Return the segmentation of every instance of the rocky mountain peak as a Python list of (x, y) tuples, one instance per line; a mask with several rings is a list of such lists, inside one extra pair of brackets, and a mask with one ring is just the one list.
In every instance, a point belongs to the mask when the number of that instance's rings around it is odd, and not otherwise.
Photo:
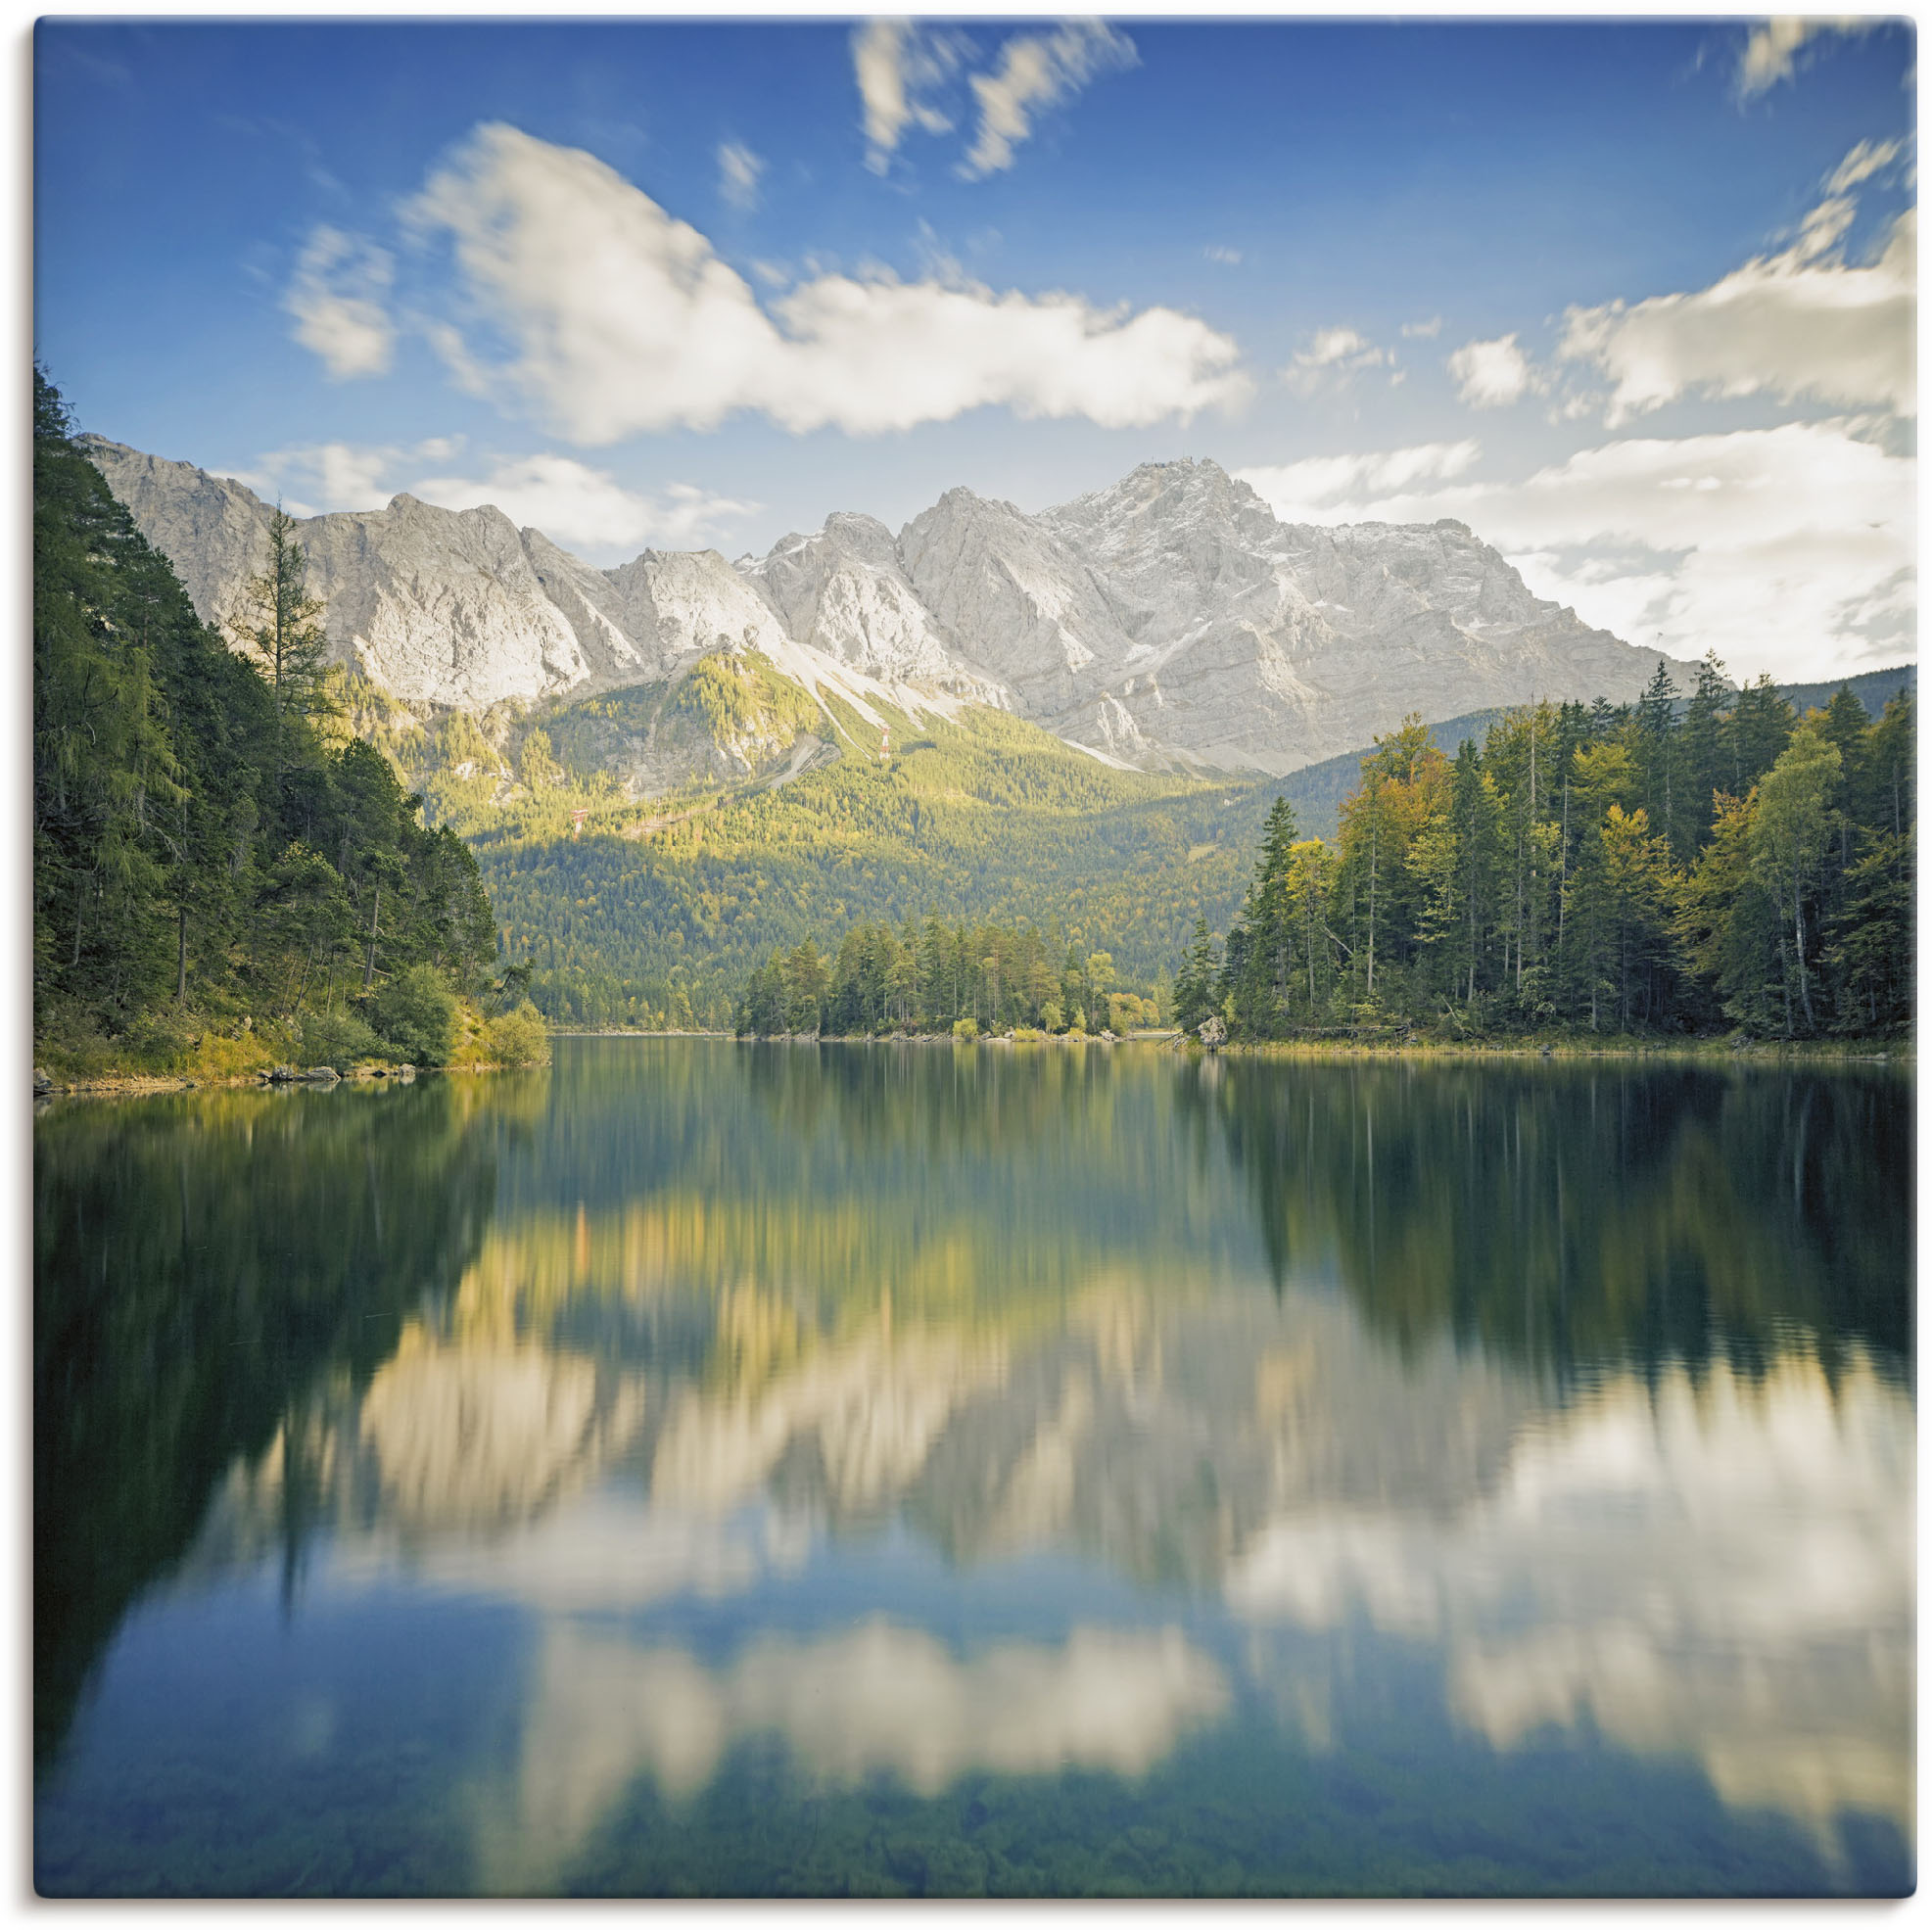
[[(814, 686), (951, 694), (1008, 706), (1094, 752), (1141, 764), (1286, 772), (1368, 740), (1415, 710), (1436, 718), (1545, 697), (1634, 696), (1660, 661), (1532, 595), (1510, 563), (1461, 522), (1326, 527), (1282, 524), (1255, 492), (1209, 459), (1144, 464), (1115, 483), (1036, 515), (959, 486), (893, 534), (875, 517), (844, 510), (734, 566), (716, 551), (645, 551), (616, 569), (596, 569), (490, 505), (454, 512), (401, 494), (383, 509), (313, 517), (299, 524), (313, 589), (325, 599), (332, 649), (408, 705), (474, 708), (666, 680), (707, 651), (757, 649), (782, 674)], [(92, 438), (87, 448), (149, 540), (172, 559), (203, 616), (219, 621), (261, 562), (269, 508), (243, 484)]]

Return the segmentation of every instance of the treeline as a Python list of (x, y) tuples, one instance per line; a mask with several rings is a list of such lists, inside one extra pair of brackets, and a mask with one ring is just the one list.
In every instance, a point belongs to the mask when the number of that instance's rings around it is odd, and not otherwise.
[[(509, 955), (532, 961), (538, 1003), (560, 1022), (627, 1024), (651, 1010), (670, 1016), (681, 993), (696, 1024), (727, 1025), (745, 981), (773, 953), (869, 918), (901, 927), (936, 906), (972, 925), (1060, 927), (1070, 941), (1111, 952), (1124, 977), (1151, 985), (1202, 912), (1222, 926), (1239, 899), (1248, 849), (1272, 796), (1247, 777), (1220, 782), (1114, 770), (1002, 713), (968, 710), (958, 719), (893, 720), (891, 760), (848, 753), (775, 789), (638, 801), (559, 790), (493, 805), (481, 777), (432, 794), (431, 808), (472, 840)], [(571, 794), (589, 808), (580, 838), (554, 824), (555, 799)], [(869, 753), (878, 734), (853, 716), (848, 731)]]
[(1560, 1028), (1626, 1033), (1741, 1032), (1775, 1038), (1881, 1034), (1909, 1024), (1913, 1010), (1914, 702), (1901, 692), (1874, 722), (1848, 687), (1802, 720), (1767, 679), (1734, 691), (1713, 654), (1683, 702), (1664, 667), (1633, 705), (1540, 704), (1509, 713), (1448, 759), (1413, 718), (1364, 758), (1335, 844), (1297, 837), (1292, 807), (1276, 800), (1240, 916), (1218, 948), (1202, 918), (1174, 980), (1175, 1021), (1193, 1029), (1217, 1016), (1230, 1036), (1259, 1039), (1424, 1024), (1456, 1033)]
[(1023, 1026), (1051, 1033), (1124, 1030), (1158, 1022), (1158, 999), (1120, 989), (1112, 956), (1028, 927), (952, 923), (930, 915), (921, 921), (910, 919), (897, 931), (884, 920), (865, 920), (849, 928), (833, 955), (825, 955), (811, 936), (789, 952), (778, 951), (747, 981), (733, 1014), (738, 1035), (827, 1034), (839, 1036), (951, 1030), (966, 1035)]
[(515, 1000), (521, 980), (492, 981), (496, 925), (473, 857), (452, 828), (429, 829), (388, 758), (348, 734), (325, 657), (321, 606), (306, 589), (306, 560), (288, 518), (276, 513), (264, 567), (230, 623), (234, 644), (200, 620), (167, 560), (148, 544), (78, 447), (58, 391), (34, 371), (33, 981), (36, 1044), (54, 1056), (170, 1067), (209, 1061), (203, 1048), (214, 1035), (229, 1043), (267, 1020), (277, 1049), (334, 1061), (382, 1052), (431, 1064), (448, 1058), (458, 1030), (457, 995)]

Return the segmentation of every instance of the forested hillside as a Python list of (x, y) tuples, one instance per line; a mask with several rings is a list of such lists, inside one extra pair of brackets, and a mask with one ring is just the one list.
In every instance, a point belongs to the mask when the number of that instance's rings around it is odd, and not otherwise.
[[(1366, 746), (1294, 773), (1274, 787), (1293, 804), (1302, 835), (1333, 841), (1339, 832), (1343, 804), (1360, 782), (1362, 762), (1372, 754), (1373, 746)], [(1837, 683), (1777, 684), (1777, 693), (1799, 714), (1827, 705), (1840, 688), (1849, 688), (1871, 716), (1877, 716), (1891, 696), (1915, 690), (1915, 665), (1906, 664), (1866, 673)], [(1489, 730), (1510, 714), (1506, 709), (1485, 709), (1428, 723), (1428, 738), (1452, 759), (1466, 739), (1484, 740)], [(1673, 716), (1680, 718), (1692, 699), (1680, 692), (1674, 700)]]
[(1241, 915), (1218, 955), (1204, 919), (1174, 979), (1176, 1018), (1193, 1028), (1215, 1016), (1238, 1039), (1429, 1025), (1456, 1035), (1567, 1026), (1595, 1033), (1741, 1031), (1756, 1038), (1883, 1034), (1911, 1023), (1914, 977), (1915, 780), (1913, 697), (1898, 693), (1875, 721), (1848, 686), (1804, 717), (1767, 681), (1732, 691), (1713, 657), (1681, 705), (1663, 672), (1635, 706), (1540, 705), (1507, 714), (1447, 757), (1418, 720), (1378, 742), (1343, 809), (1337, 841), (1302, 838), (1287, 802), (1272, 807)]
[[(889, 713), (890, 752), (877, 752), (879, 731), (834, 699), (825, 730), (844, 754), (786, 782), (636, 802), (569, 783), (495, 804), (482, 779), (437, 789), (439, 804), (471, 839), (511, 957), (530, 960), (538, 1003), (560, 1022), (728, 1026), (744, 980), (774, 951), (872, 918), (897, 926), (941, 910), (949, 920), (1035, 927), (1059, 946), (1111, 949), (1123, 975), (1150, 986), (1199, 914), (1224, 918), (1238, 896), (1248, 849), (1277, 785), (1214, 783), (1113, 770), (1008, 715), (975, 707), (950, 720)], [(570, 835), (569, 807), (588, 811), (581, 835)]]
[[(1222, 931), (1239, 913), (1251, 847), (1275, 797), (1293, 805), (1303, 834), (1334, 839), (1368, 749), (1275, 779), (1210, 780), (1114, 771), (1008, 714), (972, 706), (917, 717), (887, 710), (889, 752), (878, 754), (879, 729), (832, 697), (822, 714), (754, 653), (719, 653), (682, 681), (479, 720), (457, 712), (433, 729), (385, 733), (380, 698), (364, 688), (358, 725), (388, 742), (427, 791), (431, 817), (459, 828), (475, 848), (510, 956), (531, 962), (538, 1003), (562, 1023), (725, 1026), (749, 973), (771, 955), (873, 919), (903, 930), (907, 919), (1038, 927), (1045, 943), (1109, 950), (1126, 979), (1151, 991), (1198, 918)], [(640, 757), (696, 770), (701, 742), (733, 745), (758, 772), (734, 783), (717, 775), (640, 803), (613, 774)], [(1426, 737), (1448, 752), (1497, 727), (1506, 714), (1484, 711), (1433, 725)], [(1855, 680), (1869, 703), (1912, 679), (1909, 667)], [(1634, 711), (1599, 705), (1595, 729), (1622, 730)], [(1678, 693), (1671, 717), (1680, 726), (1693, 698)]]
[(386, 757), (347, 732), (322, 667), (318, 605), (306, 593), (303, 553), (278, 519), (266, 567), (240, 614), (242, 655), (197, 617), (171, 566), (146, 542), (73, 440), (61, 397), (36, 369), (34, 448), (33, 978), (36, 1055), (63, 1069), (243, 1070), (275, 1057), (338, 1063), (376, 1057), (443, 1063), (464, 1035), (458, 996), (489, 997), (496, 949), (494, 918), (472, 855), (450, 826), (428, 828)]

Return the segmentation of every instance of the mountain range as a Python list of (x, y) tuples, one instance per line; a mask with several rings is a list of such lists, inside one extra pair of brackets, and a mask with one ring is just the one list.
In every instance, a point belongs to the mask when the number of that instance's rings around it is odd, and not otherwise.
[[(1205, 459), (1143, 465), (1117, 484), (1034, 515), (955, 488), (896, 535), (869, 515), (835, 512), (815, 535), (786, 535), (763, 557), (729, 561), (717, 551), (647, 551), (615, 569), (594, 568), (490, 505), (454, 512), (401, 494), (381, 509), (324, 514), (299, 522), (312, 590), (325, 601), (331, 653), (417, 717), (542, 704), (676, 682), (714, 652), (756, 653), (803, 690), (918, 713), (966, 700), (1012, 712), (1111, 765), (1151, 771), (1285, 774), (1365, 744), (1415, 711), (1431, 719), (1531, 700), (1635, 696), (1664, 659), (1531, 594), (1514, 567), (1462, 524), (1313, 526), (1281, 523), (1254, 490)], [(82, 444), (149, 541), (171, 560), (205, 620), (224, 623), (263, 559), (270, 507), (244, 484), (90, 436)]]

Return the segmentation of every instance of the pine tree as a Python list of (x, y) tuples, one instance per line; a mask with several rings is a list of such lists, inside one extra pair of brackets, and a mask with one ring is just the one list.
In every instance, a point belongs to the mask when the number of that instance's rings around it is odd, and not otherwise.
[(1678, 770), (1680, 744), (1675, 713), (1676, 693), (1666, 663), (1661, 661), (1649, 684), (1637, 702), (1634, 720), (1640, 797), (1650, 825), (1676, 849), (1681, 841), (1677, 828), (1677, 808), (1681, 793)]
[(265, 570), (246, 583), (228, 628), (259, 664), (272, 693), (281, 769), (294, 761), (291, 740), (297, 723), (325, 716), (332, 707), (325, 677), (327, 640), (322, 622), (324, 604), (306, 590), (306, 556), (297, 537), (297, 523), (277, 505), (272, 513), (267, 537), (268, 552)]
[(1709, 839), (1716, 813), (1715, 794), (1736, 782), (1735, 773), (1726, 770), (1723, 723), (1730, 694), (1721, 664), (1713, 649), (1698, 667), (1696, 686), (1687, 702), (1679, 733), (1679, 762), (1685, 805), (1678, 815), (1673, 836), (1673, 852), (1680, 863), (1690, 864)]
[[(1814, 721), (1809, 719), (1794, 730), (1789, 744), (1758, 787), (1750, 838), (1752, 872), (1777, 906), (1783, 930), (1779, 941), (1787, 993), (1786, 1034), (1793, 1030), (1800, 1015), (1807, 1033), (1818, 1029), (1812, 992), (1813, 971), (1809, 954), (1814, 939), (1817, 920), (1810, 918), (1821, 867), (1837, 828), (1832, 800), (1840, 776), (1841, 755)], [(1794, 983), (1798, 994), (1795, 1011), (1790, 1007), (1789, 990)]]

